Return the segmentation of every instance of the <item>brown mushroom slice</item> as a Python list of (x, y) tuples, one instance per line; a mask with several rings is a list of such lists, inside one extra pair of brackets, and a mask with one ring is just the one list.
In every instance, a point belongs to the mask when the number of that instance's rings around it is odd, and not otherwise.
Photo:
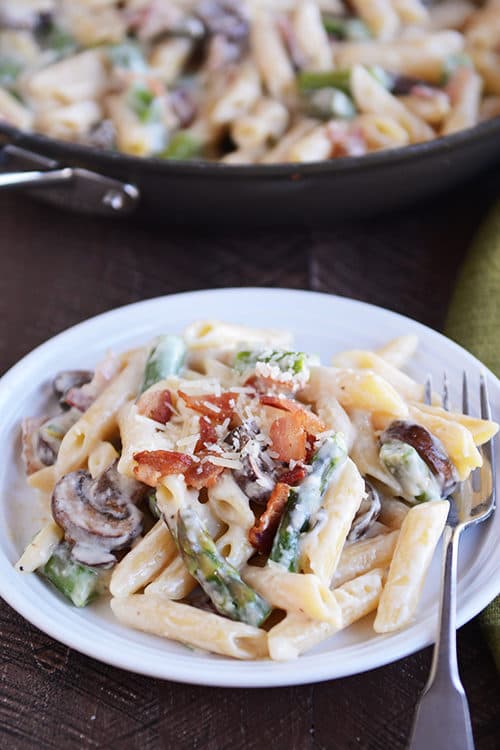
[(81, 411), (74, 409), (70, 409), (53, 417), (29, 418), (24, 419), (21, 426), (22, 434), (22, 455), (27, 475), (55, 463), (63, 437), (70, 428), (81, 417)]
[(135, 504), (147, 491), (147, 487), (136, 481), (123, 476), (118, 473), (115, 463), (95, 481), (86, 470), (74, 471), (61, 478), (54, 488), (52, 499), (52, 511), (54, 519), (64, 531), (65, 540), (72, 545), (72, 558), (83, 564), (93, 566), (110, 566), (116, 562), (115, 552), (129, 546), (142, 530), (142, 514)]
[(353, 520), (350, 531), (347, 537), (347, 542), (353, 542), (358, 540), (365, 536), (379, 516), (381, 511), (381, 502), (379, 494), (373, 485), (369, 481), (365, 479), (365, 486), (366, 496), (363, 500)]
[(441, 483), (443, 497), (453, 491), (457, 481), (457, 476), (455, 468), (449, 458), (441, 442), (424, 427), (418, 424), (396, 419), (389, 426), (380, 436), (380, 441), (382, 445), (392, 440), (398, 440), (409, 445), (415, 449), (418, 454)]
[(67, 370), (59, 372), (53, 380), (52, 385), (54, 392), (62, 406), (68, 406), (66, 399), (66, 394), (73, 388), (78, 388), (90, 382), (95, 374), (90, 370)]
[(266, 503), (269, 496), (275, 485), (276, 480), (274, 463), (266, 451), (265, 446), (255, 437), (260, 433), (257, 426), (253, 421), (248, 421), (234, 429), (224, 440), (235, 450), (241, 452), (241, 459), (242, 469), (232, 471), (234, 478), (240, 488), (250, 500), (259, 503)]
[(111, 352), (97, 365), (90, 381), (86, 382), (82, 385), (70, 387), (64, 394), (64, 403), (70, 406), (77, 408), (82, 412), (86, 411), (105, 389), (120, 370), (121, 362), (120, 358)]

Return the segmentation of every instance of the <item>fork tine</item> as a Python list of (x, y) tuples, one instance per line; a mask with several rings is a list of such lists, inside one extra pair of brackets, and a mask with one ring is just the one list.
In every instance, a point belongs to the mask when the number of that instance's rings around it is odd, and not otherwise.
[(432, 401), (432, 376), (428, 375), (425, 382), (424, 389), (424, 403), (427, 405), (431, 405)]
[(444, 371), (443, 376), (442, 402), (442, 407), (443, 405), (444, 410), (449, 411), (450, 409), (450, 402), (449, 387), (447, 375), (446, 371)]
[(468, 387), (467, 374), (465, 370), (463, 371), (462, 386), (462, 412), (467, 415), (470, 413), (470, 409)]
[[(496, 438), (492, 437), (487, 443), (482, 446), (483, 457), (489, 462), (491, 474), (493, 494), (493, 502), (495, 505), (496, 497), (496, 475), (495, 452), (494, 442)], [(491, 413), (485, 377), (482, 373), (480, 376), (480, 393), (481, 415), (483, 419), (491, 420)]]
[(480, 376), (480, 391), (481, 413), (481, 418), (484, 419), (491, 420), (491, 411), (489, 402), (486, 381), (483, 373)]

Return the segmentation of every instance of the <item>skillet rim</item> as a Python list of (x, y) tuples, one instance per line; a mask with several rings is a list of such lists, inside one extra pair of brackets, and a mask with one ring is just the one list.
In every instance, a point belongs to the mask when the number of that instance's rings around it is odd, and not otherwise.
[(135, 173), (143, 169), (147, 173), (165, 173), (169, 176), (201, 176), (224, 180), (238, 177), (259, 179), (286, 177), (310, 177), (372, 171), (435, 157), (453, 155), (464, 146), (473, 146), (492, 136), (498, 135), (499, 141), (498, 155), (500, 160), (500, 116), (455, 133), (424, 142), (358, 156), (345, 157), (308, 163), (294, 163), (238, 165), (207, 161), (171, 160), (134, 156), (115, 151), (108, 151), (94, 147), (55, 139), (39, 133), (31, 133), (0, 122), (0, 153), (3, 134), (8, 140), (2, 144), (11, 143), (63, 162), (67, 159), (74, 164), (75, 159), (86, 162), (90, 159), (95, 163), (102, 164), (103, 173), (108, 174), (106, 166), (112, 169), (117, 166), (133, 169)]

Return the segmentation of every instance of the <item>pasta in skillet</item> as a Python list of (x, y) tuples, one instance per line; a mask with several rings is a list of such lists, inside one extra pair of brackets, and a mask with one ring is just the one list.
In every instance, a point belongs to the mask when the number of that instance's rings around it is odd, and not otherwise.
[(479, 3), (449, 0), (428, 6), (421, 0), (273, 0), (136, 0), (93, 2), (86, 0), (0, 0), (0, 121), (56, 138), (139, 156), (182, 160), (203, 159), (235, 164), (317, 161), (395, 148), (448, 135), (500, 115), (500, 5), (494, 0)]
[(294, 350), (288, 333), (212, 321), (197, 321), (180, 336), (169, 334), (120, 356), (109, 355), (94, 371), (61, 371), (52, 382), (60, 411), (52, 416), (25, 418), (22, 427), (23, 456), (29, 481), (50, 505), (51, 518), (27, 547), (16, 566), (21, 573), (38, 572), (76, 606), (85, 606), (97, 596), (109, 595), (112, 612), (125, 625), (223, 655), (244, 659), (269, 658), (279, 660), (293, 658), (373, 611), (375, 632), (386, 633), (407, 626), (414, 618), (428, 567), (445, 523), (453, 487), (483, 462), (478, 447), (497, 432), (497, 424), (423, 404), (423, 388), (400, 369), (417, 347), (414, 337), (398, 338), (376, 352), (356, 350), (336, 354), (332, 366), (322, 365), (316, 356)]

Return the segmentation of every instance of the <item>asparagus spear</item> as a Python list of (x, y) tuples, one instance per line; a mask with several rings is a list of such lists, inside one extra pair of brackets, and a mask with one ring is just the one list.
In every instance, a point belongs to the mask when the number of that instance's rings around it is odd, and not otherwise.
[(310, 473), (297, 488), (290, 491), (287, 505), (276, 534), (271, 552), (270, 559), (286, 568), (291, 572), (298, 572), (299, 552), (299, 545), (301, 534), (309, 530), (309, 525), (312, 517), (320, 507), (321, 502), (336, 469), (343, 464), (347, 456), (347, 451), (344, 439), (340, 432), (331, 437), (326, 438), (314, 456), (312, 462), (312, 469)]
[(126, 42), (109, 46), (107, 50), (107, 55), (111, 63), (116, 67), (139, 73), (146, 72), (147, 66), (143, 54), (138, 45), (131, 42)]
[(438, 480), (413, 446), (399, 440), (394, 439), (386, 442), (381, 446), (379, 454), (380, 461), (390, 474), (394, 476), (401, 486), (403, 497), (411, 503), (440, 500), (442, 495), (441, 488)]
[(186, 348), (182, 338), (172, 335), (167, 334), (160, 337), (157, 343), (153, 348), (146, 363), (143, 383), (141, 389), (141, 393), (160, 380), (164, 379), (170, 375), (178, 373), (183, 364)]
[(188, 571), (198, 582), (220, 613), (234, 620), (238, 620), (257, 627), (262, 624), (271, 612), (271, 607), (263, 598), (242, 580), (238, 572), (219, 552), (210, 536), (195, 512), (189, 508), (182, 508), (177, 515), (177, 542)]
[(281, 372), (288, 372), (292, 375), (309, 375), (309, 364), (317, 364), (319, 360), (315, 357), (302, 352), (268, 349), (270, 350), (242, 350), (237, 353), (235, 358), (234, 365), (235, 369), (242, 373), (255, 367), (258, 363), (262, 363), (278, 367)]
[(158, 507), (156, 492), (156, 490), (151, 490), (147, 496), (149, 509), (153, 517), (157, 520), (161, 518), (161, 513)]
[(371, 33), (367, 25), (361, 19), (349, 17), (342, 17), (325, 14), (322, 18), (323, 25), (327, 33), (331, 34), (343, 40), (359, 41), (363, 41), (371, 38)]
[(350, 90), (351, 69), (338, 68), (327, 71), (301, 71), (297, 78), (298, 89), (301, 93), (326, 88), (334, 88), (343, 92), (349, 96)]
[(308, 97), (306, 108), (308, 114), (315, 117), (328, 120), (333, 118), (350, 119), (356, 115), (356, 107), (352, 99), (344, 91), (331, 87), (327, 87), (310, 93)]
[(62, 542), (57, 547), (48, 561), (41, 570), (44, 576), (65, 596), (77, 607), (84, 607), (99, 594), (100, 576), (99, 571), (76, 562), (71, 559), (68, 545)]
[(201, 141), (197, 138), (188, 130), (180, 130), (173, 135), (165, 149), (158, 154), (158, 158), (174, 160), (186, 160), (191, 159), (200, 154), (202, 147)]

